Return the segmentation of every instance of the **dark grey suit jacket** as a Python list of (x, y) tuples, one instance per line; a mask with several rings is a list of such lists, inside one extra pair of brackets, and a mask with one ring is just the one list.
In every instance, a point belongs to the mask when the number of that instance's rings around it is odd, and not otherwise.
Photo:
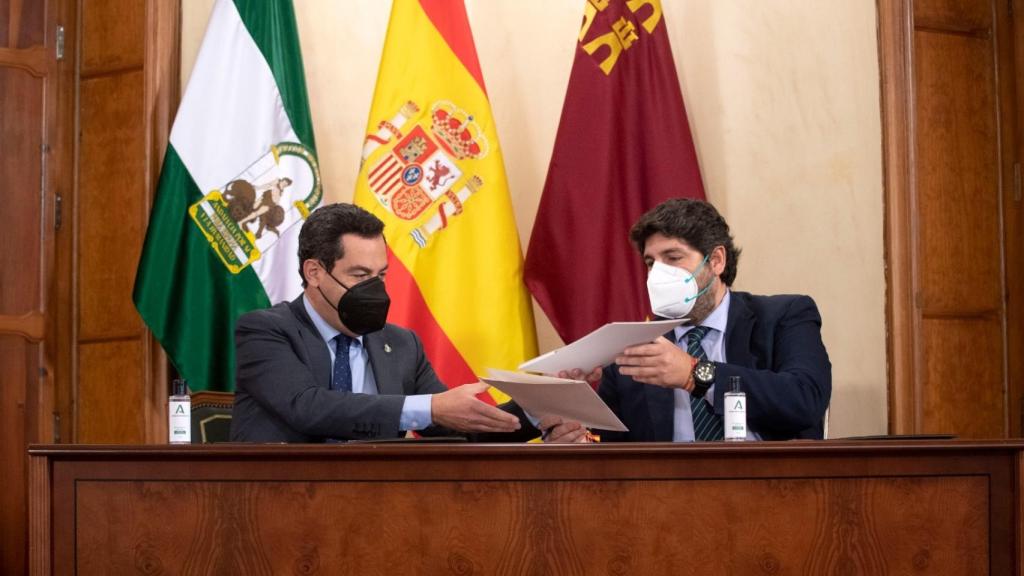
[[(232, 441), (265, 442), (323, 442), (326, 438), (345, 439), (391, 438), (401, 436), (399, 421), (405, 395), (444, 393), (447, 388), (439, 381), (424, 354), (421, 342), (413, 332), (388, 323), (382, 331), (366, 334), (363, 339), (378, 389), (378, 395), (346, 393), (330, 390), (331, 360), (327, 346), (306, 311), (301, 296), (293, 301), (245, 314), (237, 321), (235, 334), (237, 370), (236, 389), (231, 430)], [(420, 431), (425, 435), (444, 435), (453, 433), (439, 426)]]

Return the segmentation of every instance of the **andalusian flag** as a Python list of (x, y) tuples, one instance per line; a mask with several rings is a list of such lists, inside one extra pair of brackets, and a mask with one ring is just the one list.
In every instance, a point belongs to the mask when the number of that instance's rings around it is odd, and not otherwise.
[(297, 32), (291, 0), (217, 0), (201, 48), (173, 126), (137, 276), (133, 299), (139, 312), (193, 390), (234, 390), (234, 327), (236, 319), (245, 312), (297, 297), (301, 292), (297, 246), (298, 233), (305, 216), (320, 202), (321, 189)]
[(391, 261), (386, 284), (393, 300), (389, 320), (412, 329), (422, 338), (426, 352), (441, 380), (450, 386), (472, 382), (489, 367), (512, 369), (537, 353), (531, 304), (522, 281), (522, 258), (498, 138), (465, 9), (462, 0), (395, 0), (382, 56), (354, 200), (384, 220)]

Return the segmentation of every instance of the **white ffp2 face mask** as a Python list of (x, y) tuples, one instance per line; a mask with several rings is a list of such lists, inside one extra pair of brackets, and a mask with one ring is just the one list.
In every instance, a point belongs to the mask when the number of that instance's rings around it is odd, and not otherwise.
[(661, 263), (656, 261), (652, 266), (647, 279), (647, 285), (652, 311), (655, 315), (666, 318), (679, 319), (684, 318), (692, 309), (697, 299), (709, 289), (713, 282), (709, 283), (704, 289), (699, 289), (696, 276), (707, 262), (708, 257), (705, 258), (693, 273), (681, 268)]

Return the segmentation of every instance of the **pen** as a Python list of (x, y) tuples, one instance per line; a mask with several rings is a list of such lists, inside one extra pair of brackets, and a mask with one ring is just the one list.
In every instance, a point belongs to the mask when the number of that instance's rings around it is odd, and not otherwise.
[(550, 427), (542, 430), (541, 438), (542, 442), (547, 440), (551, 433), (555, 427), (556, 426), (552, 426)]

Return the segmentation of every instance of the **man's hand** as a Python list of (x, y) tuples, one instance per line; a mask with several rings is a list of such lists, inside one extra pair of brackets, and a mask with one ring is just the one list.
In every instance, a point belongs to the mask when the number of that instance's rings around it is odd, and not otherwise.
[(582, 369), (574, 369), (571, 371), (561, 371), (556, 375), (560, 378), (585, 381), (594, 386), (598, 385), (602, 378), (602, 366), (598, 366), (593, 368), (590, 373), (585, 374)]
[(693, 389), (690, 381), (692, 357), (670, 341), (663, 337), (660, 337), (652, 343), (634, 346), (627, 349), (615, 359), (620, 368), (620, 373), (631, 377), (638, 382), (671, 388), (679, 388), (689, 391)]
[(543, 432), (542, 441), (546, 443), (588, 443), (589, 439), (587, 434), (587, 430), (581, 423), (573, 421), (564, 421), (561, 417), (548, 415), (542, 418), (538, 424), (539, 429)]
[(478, 399), (474, 396), (485, 392), (489, 387), (486, 383), (478, 383), (462, 385), (442, 393), (434, 394), (431, 399), (431, 407), (432, 419), (435, 424), (464, 432), (512, 432), (520, 428), (520, 423), (518, 418)]

